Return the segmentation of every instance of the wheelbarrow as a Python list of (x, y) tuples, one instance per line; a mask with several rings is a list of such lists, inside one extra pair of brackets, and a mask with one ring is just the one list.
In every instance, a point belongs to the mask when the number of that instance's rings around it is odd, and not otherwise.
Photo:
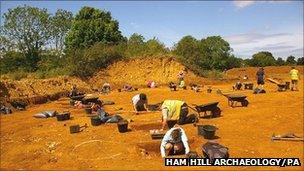
[[(217, 106), (219, 102), (212, 102), (210, 103), (199, 105), (192, 104), (195, 106), (195, 110), (198, 114), (200, 118), (205, 117), (207, 116), (207, 112), (210, 112), (210, 118), (214, 118), (220, 116), (221, 112), (220, 108)], [(201, 115), (203, 112), (203, 116)]]
[(79, 95), (77, 96), (72, 96), (69, 98), (76, 101), (80, 101), (86, 96), (84, 95)]
[(101, 105), (101, 100), (100, 102), (99, 97), (93, 96), (89, 97), (91, 96), (87, 96), (85, 97), (81, 100), (83, 104), (88, 104), (90, 102), (95, 103)]
[(223, 96), (227, 97), (228, 101), (228, 105), (232, 107), (236, 107), (234, 106), (238, 103), (236, 102), (240, 102), (243, 107), (247, 107), (249, 103), (250, 102), (246, 99), (247, 97), (247, 96), (239, 94), (228, 94)]
[(253, 90), (253, 83), (247, 82), (243, 83), (244, 85), (244, 89), (247, 90), (245, 89), (252, 90)]

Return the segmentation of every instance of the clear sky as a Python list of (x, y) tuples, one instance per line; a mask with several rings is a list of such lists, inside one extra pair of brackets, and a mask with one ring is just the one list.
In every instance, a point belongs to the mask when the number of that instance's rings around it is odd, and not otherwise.
[(176, 43), (184, 36), (191, 35), (198, 39), (214, 35), (219, 35), (229, 42), (232, 48), (234, 49), (233, 54), (239, 57), (251, 57), (252, 54), (263, 50), (272, 52), (275, 57), (281, 57), (286, 58), (289, 54), (298, 57), (303, 57), (303, 1), (219, 1), (1, 1), (1, 16), (10, 8), (25, 4), (42, 8), (47, 8), (50, 13), (54, 13), (58, 9), (65, 9), (71, 11), (76, 14), (82, 6), (89, 6), (109, 11), (111, 12), (113, 18), (119, 21), (121, 31), (123, 35), (128, 37), (133, 33), (137, 33), (141, 34), (147, 39), (156, 37), (168, 47), (172, 47)]

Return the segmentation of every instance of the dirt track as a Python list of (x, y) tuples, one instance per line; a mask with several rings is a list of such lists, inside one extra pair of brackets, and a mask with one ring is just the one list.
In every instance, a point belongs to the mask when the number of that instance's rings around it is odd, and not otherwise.
[[(299, 92), (276, 92), (276, 86), (266, 82), (267, 94), (254, 95), (251, 91), (242, 91), (236, 92), (246, 94), (250, 103), (248, 107), (240, 107), (232, 108), (227, 105), (227, 98), (217, 95), (214, 91), (210, 94), (206, 94), (206, 87), (201, 93), (196, 93), (189, 90), (181, 90), (177, 92), (170, 92), (167, 88), (145, 89), (140, 90), (148, 95), (149, 103), (156, 103), (166, 99), (183, 99), (189, 104), (198, 104), (219, 101), (222, 112), (222, 117), (214, 119), (200, 119), (199, 123), (215, 125), (219, 128), (215, 134), (219, 137), (217, 141), (228, 147), (231, 157), (293, 157), (300, 158), (302, 167), (193, 167), (165, 167), (159, 152), (160, 141), (150, 139), (149, 130), (160, 128), (160, 112), (136, 115), (129, 112), (122, 113), (123, 118), (129, 118), (135, 121), (129, 124), (132, 131), (122, 134), (118, 132), (116, 124), (108, 124), (95, 127), (91, 126), (90, 121), (82, 109), (75, 109), (69, 105), (68, 99), (64, 98), (56, 101), (30, 107), (26, 111), (16, 112), (11, 115), (1, 116), (1, 169), (8, 169), (123, 169), (129, 169), (152, 170), (167, 169), (228, 170), (240, 169), (245, 170), (280, 170), (284, 169), (295, 170), (303, 170), (303, 142), (271, 142), (270, 138), (273, 133), (280, 134), (291, 132), (303, 137), (303, 80)], [(104, 107), (110, 114), (119, 113), (115, 110), (121, 107), (126, 111), (131, 111), (130, 98), (138, 92), (119, 92), (114, 91), (108, 95), (100, 95), (100, 99), (116, 101), (115, 105)], [(31, 116), (41, 111), (51, 109), (59, 111), (70, 110), (74, 119), (57, 123), (56, 118), (36, 119)], [(201, 145), (207, 141), (201, 137), (197, 136), (197, 128), (191, 124), (183, 126), (189, 139), (190, 148), (201, 154)], [(82, 132), (77, 134), (69, 134), (69, 126), (73, 124), (82, 125), (86, 123), (90, 126)], [(231, 85), (226, 84), (212, 87), (231, 90)], [(89, 140), (99, 140), (93, 142), (76, 146)], [(148, 154), (141, 151), (145, 150)]]

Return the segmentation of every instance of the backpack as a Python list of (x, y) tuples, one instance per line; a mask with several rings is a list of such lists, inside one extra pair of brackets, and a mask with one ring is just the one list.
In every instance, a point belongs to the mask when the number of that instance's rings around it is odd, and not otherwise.
[(228, 148), (224, 146), (217, 143), (208, 141), (208, 142), (203, 145), (202, 147), (202, 151), (205, 157), (209, 158), (210, 162), (213, 163), (214, 159), (217, 158), (229, 158)]

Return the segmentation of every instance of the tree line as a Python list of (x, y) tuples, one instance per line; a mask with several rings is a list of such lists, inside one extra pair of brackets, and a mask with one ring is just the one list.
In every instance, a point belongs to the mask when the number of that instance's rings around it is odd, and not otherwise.
[(303, 65), (304, 61), (304, 57), (296, 59), (294, 56), (288, 56), (285, 62), (282, 58), (275, 59), (270, 52), (259, 52), (255, 54), (249, 59), (238, 58), (233, 55), (233, 51), (228, 42), (224, 40), (221, 36), (212, 36), (199, 40), (189, 35), (184, 37), (171, 49), (166, 48), (165, 45), (156, 38), (147, 40), (141, 35), (137, 33), (132, 34), (129, 38), (123, 36), (119, 28), (119, 22), (112, 17), (110, 12), (90, 7), (82, 7), (74, 17), (70, 11), (59, 9), (53, 14), (49, 13), (47, 10), (29, 6), (20, 6), (8, 10), (3, 16), (3, 23), (1, 27), (0, 48), (1, 52), (0, 63), (0, 74), (13, 73), (21, 73), (34, 72), (40, 74), (41, 77), (63, 75), (61, 74), (85, 77), (90, 76), (100, 69), (106, 67), (117, 60), (121, 60), (140, 57), (151, 58), (157, 56), (173, 56), (190, 69), (199, 74), (203, 73), (207, 70), (216, 70), (220, 71), (236, 67), (249, 66), (292, 65)]

